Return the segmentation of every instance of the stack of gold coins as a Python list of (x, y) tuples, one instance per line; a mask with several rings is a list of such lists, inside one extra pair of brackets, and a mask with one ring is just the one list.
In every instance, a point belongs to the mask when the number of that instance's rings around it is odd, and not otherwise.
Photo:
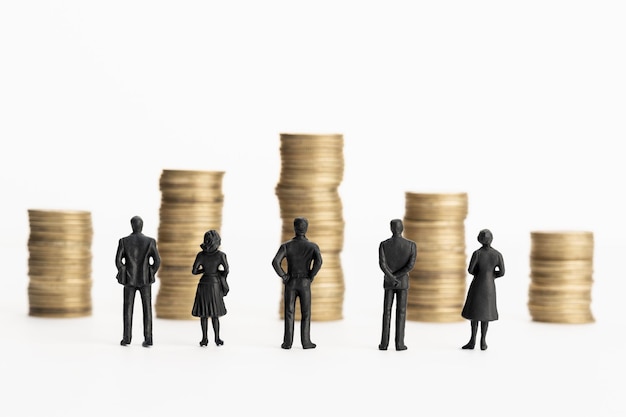
[(200, 278), (191, 274), (192, 267), (206, 231), (213, 229), (219, 232), (221, 227), (223, 202), (222, 183), (224, 171), (163, 170), (160, 180), (161, 199), (160, 218), (157, 243), (162, 265), (157, 274), (159, 278), (159, 290), (155, 306), (156, 316), (160, 318), (175, 319), (193, 319), (191, 314), (198, 282)]
[(89, 316), (92, 312), (91, 293), (92, 284), (91, 273), (92, 254), (91, 247), (93, 234), (91, 213), (86, 211), (28, 210), (30, 230), (28, 245), (29, 253), (29, 282), (28, 291), (30, 316), (63, 318)]
[(468, 211), (468, 198), (466, 193), (422, 193), (406, 192), (406, 206), (404, 219), (405, 237), (415, 242), (417, 247), (417, 256), (414, 268), (410, 274), (410, 285), (408, 293), (407, 319), (414, 321), (431, 322), (453, 322), (462, 320), (461, 313), (464, 303), (466, 283), (466, 254), (464, 222)]
[[(309, 240), (318, 244), (323, 258), (323, 264), (311, 287), (311, 320), (318, 321), (341, 320), (345, 287), (340, 257), (343, 246), (344, 226), (342, 203), (338, 192), (338, 188), (343, 178), (344, 165), (343, 154), (343, 134), (280, 134), (281, 170), (280, 179), (275, 191), (279, 200), (282, 223), (282, 243), (294, 237), (293, 220), (297, 217), (306, 217), (310, 224), (306, 235)], [(284, 291), (281, 295), (279, 315), (284, 319)], [(301, 318), (299, 300), (296, 306), (296, 320)]]
[(558, 232), (542, 231), (533, 231), (531, 235), (531, 252), (530, 259), (531, 279), (528, 306), (531, 317), (534, 321), (556, 323), (589, 323), (595, 321), (590, 308), (593, 277), (593, 252), (594, 246), (593, 233), (585, 231), (562, 231)]

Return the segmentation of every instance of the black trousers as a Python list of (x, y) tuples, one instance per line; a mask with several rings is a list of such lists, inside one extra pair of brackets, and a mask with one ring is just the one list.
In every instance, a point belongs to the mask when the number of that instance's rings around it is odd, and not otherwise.
[(303, 345), (311, 343), (310, 336), (311, 304), (311, 280), (307, 278), (292, 278), (285, 284), (284, 295), (284, 343), (289, 346), (293, 344), (294, 328), (294, 318), (295, 314), (296, 298), (299, 297), (301, 309), (301, 321), (300, 325), (301, 335), (301, 341)]
[(395, 295), (396, 303), (396, 328), (395, 341), (396, 347), (404, 346), (404, 338), (406, 318), (407, 296), (409, 290), (395, 289), (385, 289), (384, 300), (381, 345), (387, 348), (390, 337), (390, 327), (393, 301)]
[(141, 297), (143, 310), (143, 320), (144, 340), (152, 342), (152, 314), (151, 291), (151, 285), (141, 286), (143, 287), (124, 286), (123, 322), (124, 321), (123, 339), (129, 343), (130, 343), (132, 336), (132, 327), (134, 304), (136, 291), (139, 291)]

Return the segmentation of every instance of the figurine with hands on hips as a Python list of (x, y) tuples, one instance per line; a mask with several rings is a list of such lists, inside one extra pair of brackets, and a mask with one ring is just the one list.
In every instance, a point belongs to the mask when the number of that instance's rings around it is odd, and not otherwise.
[(200, 317), (202, 336), (200, 346), (208, 346), (208, 317), (211, 317), (212, 326), (214, 331), (214, 339), (217, 346), (225, 344), (220, 337), (220, 328), (219, 317), (227, 313), (223, 298), (230, 291), (226, 280), (229, 273), (229, 267), (226, 254), (218, 249), (221, 244), (221, 238), (217, 230), (210, 230), (205, 233), (203, 243), (199, 246), (203, 249), (197, 255), (192, 268), (192, 274), (202, 276), (198, 284), (192, 312), (193, 316)]

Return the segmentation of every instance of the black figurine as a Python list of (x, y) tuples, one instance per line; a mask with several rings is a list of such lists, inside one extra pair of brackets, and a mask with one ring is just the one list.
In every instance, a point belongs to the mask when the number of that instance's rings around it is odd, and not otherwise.
[(417, 251), (415, 242), (402, 237), (403, 223), (400, 219), (395, 219), (390, 222), (392, 237), (380, 243), (379, 250), (379, 265), (384, 274), (384, 304), (381, 341), (379, 345), (379, 350), (387, 350), (390, 336), (390, 327), (393, 301), (395, 295), (396, 303), (396, 327), (395, 342), (396, 350), (402, 351), (407, 349), (404, 340), (406, 317), (407, 297), (409, 285), (409, 273), (414, 267)]
[[(300, 298), (301, 312), (301, 341), (303, 349), (311, 349), (317, 347), (310, 339), (311, 301), (311, 284), (322, 266), (322, 259), (320, 250), (317, 244), (310, 241), (305, 236), (308, 229), (308, 220), (302, 217), (294, 218), (294, 227), (295, 237), (281, 245), (272, 262), (273, 268), (282, 279), (285, 286), (284, 291), (284, 338), (281, 348), (286, 349), (291, 349), (293, 341), (296, 297)], [(287, 263), (287, 273), (283, 270), (281, 263), (286, 257)]]
[(123, 346), (130, 344), (132, 336), (132, 322), (135, 296), (138, 289), (142, 298), (144, 339), (142, 346), (148, 347), (153, 345), (152, 323), (151, 285), (155, 282), (155, 275), (160, 265), (160, 258), (155, 239), (142, 234), (143, 220), (138, 216), (134, 216), (130, 221), (133, 233), (120, 239), (118, 246), (115, 262), (118, 270), (117, 277), (118, 282), (124, 286), (123, 323), (124, 321), (123, 337), (120, 343)]
[(479, 320), (481, 324), (481, 350), (487, 350), (486, 337), (489, 321), (495, 321), (499, 318), (497, 309), (495, 279), (503, 276), (505, 272), (503, 257), (499, 251), (491, 247), (493, 237), (491, 231), (483, 228), (478, 235), (478, 240), (483, 246), (473, 252), (468, 269), (469, 274), (474, 275), (468, 291), (466, 301), (462, 311), (462, 316), (471, 321), (471, 337), (469, 341), (462, 349), (474, 349)]
[(223, 298), (230, 291), (226, 280), (229, 270), (226, 254), (219, 250), (221, 243), (221, 238), (216, 230), (209, 230), (204, 235), (204, 240), (201, 245), (202, 251), (197, 254), (192, 269), (194, 275), (203, 274), (198, 284), (194, 304), (192, 310), (192, 315), (200, 318), (202, 333), (202, 339), (199, 346), (207, 346), (208, 317), (211, 317), (216, 346), (220, 346), (224, 344), (219, 335), (220, 328), (219, 317), (227, 314)]

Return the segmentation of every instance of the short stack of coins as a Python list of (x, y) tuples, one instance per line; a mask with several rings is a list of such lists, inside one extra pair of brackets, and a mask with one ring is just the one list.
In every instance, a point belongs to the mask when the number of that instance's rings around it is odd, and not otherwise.
[[(342, 319), (343, 303), (345, 288), (340, 256), (343, 247), (344, 229), (343, 210), (338, 188), (343, 178), (344, 165), (343, 152), (343, 134), (280, 134), (281, 170), (280, 179), (275, 191), (279, 200), (282, 222), (282, 243), (294, 237), (293, 220), (297, 217), (306, 217), (309, 223), (307, 238), (319, 245), (323, 261), (322, 267), (311, 286), (311, 321), (329, 321)], [(284, 317), (283, 302), (285, 293), (281, 293), (279, 316)], [(299, 301), (297, 301), (295, 317), (298, 321), (301, 317)]]
[(30, 233), (28, 244), (29, 254), (28, 266), (29, 274), (28, 294), (29, 298), (29, 315), (40, 317), (67, 318), (88, 316), (92, 314), (91, 289), (92, 255), (91, 248), (93, 233), (91, 213), (86, 211), (28, 210), (29, 217)]
[(415, 241), (417, 248), (417, 256), (414, 268), (410, 274), (407, 309), (407, 320), (426, 322), (454, 322), (462, 320), (461, 313), (465, 299), (466, 279), (467, 274), (465, 232), (464, 222), (468, 212), (468, 198), (466, 193), (422, 193), (406, 192), (404, 225), (406, 238)]
[(160, 179), (161, 202), (157, 244), (161, 260), (161, 266), (157, 274), (159, 278), (159, 290), (155, 306), (156, 316), (160, 318), (173, 319), (194, 319), (191, 313), (199, 278), (191, 274), (192, 267), (206, 231), (213, 229), (220, 231), (222, 223), (223, 196), (222, 187), (224, 171), (163, 170)]
[(532, 320), (539, 322), (580, 324), (595, 322), (590, 308), (593, 277), (593, 260), (594, 240), (592, 232), (582, 231), (535, 231), (531, 232), (530, 277), (529, 297), (528, 306)]

